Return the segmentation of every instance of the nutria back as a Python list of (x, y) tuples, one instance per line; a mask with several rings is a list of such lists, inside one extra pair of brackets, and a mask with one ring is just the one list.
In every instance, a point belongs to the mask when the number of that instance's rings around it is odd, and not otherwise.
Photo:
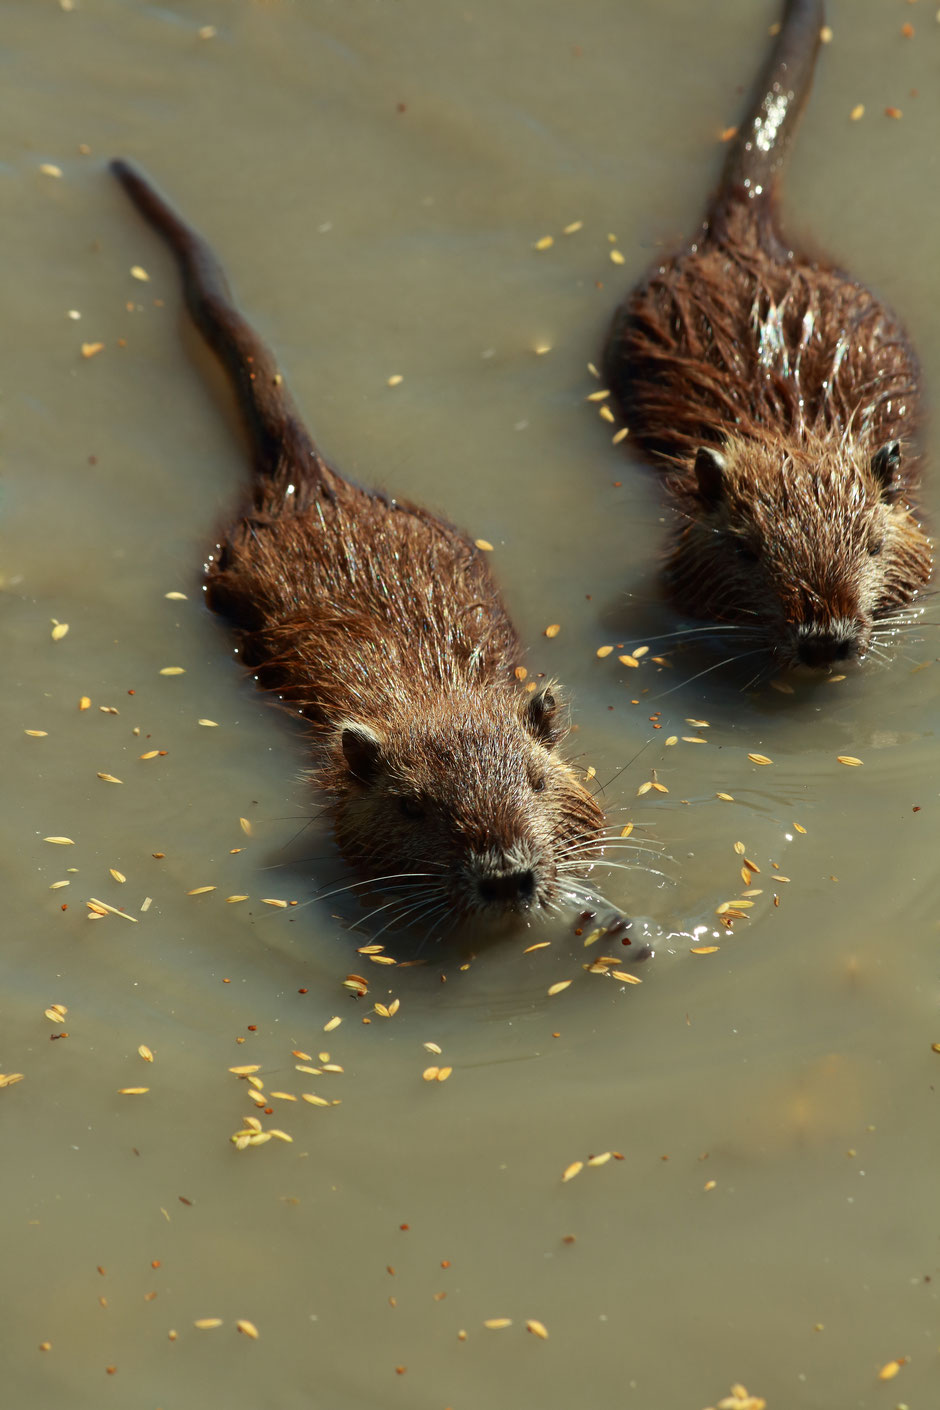
[(810, 85), (824, 16), (821, 0), (788, 0), (781, 27), (700, 232), (688, 248), (661, 264), (629, 295), (614, 317), (604, 355), (605, 375), (637, 449), (662, 472), (678, 516), (666, 567), (667, 591), (677, 607), (688, 615), (740, 626), (741, 640), (766, 655), (768, 669), (861, 657), (894, 626), (899, 612), (909, 608), (930, 577), (932, 552), (916, 518), (920, 368), (899, 320), (868, 289), (838, 269), (794, 251), (781, 232), (777, 211), (779, 175)]
[(206, 564), (208, 602), (236, 628), (240, 655), (260, 683), (308, 725), (312, 777), (325, 791), (340, 850), (365, 879), (392, 893), (391, 918), (440, 930), (466, 914), (496, 915), (555, 907), (563, 896), (584, 897), (584, 868), (599, 860), (604, 814), (557, 749), (568, 730), (558, 687), (525, 688), (516, 675), (523, 652), (483, 556), (460, 531), (425, 509), (355, 485), (322, 458), (291, 400), (273, 357), (235, 307), (223, 272), (211, 250), (135, 169), (119, 161), (112, 168), (144, 216), (166, 238), (178, 261), (189, 312), (230, 375), (250, 440), (254, 472), (248, 499)]

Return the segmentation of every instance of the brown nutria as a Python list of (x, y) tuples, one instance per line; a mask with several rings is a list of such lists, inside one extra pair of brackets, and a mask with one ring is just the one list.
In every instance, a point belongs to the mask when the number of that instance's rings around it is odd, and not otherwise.
[(249, 435), (255, 469), (249, 501), (206, 565), (208, 602), (236, 627), (242, 657), (258, 681), (309, 722), (316, 781), (326, 790), (340, 852), (364, 877), (399, 895), (395, 919), (435, 923), (471, 913), (499, 914), (552, 907), (566, 894), (584, 900), (584, 867), (599, 860), (603, 813), (557, 749), (567, 730), (555, 684), (527, 693), (515, 675), (522, 649), (481, 553), (458, 530), (419, 507), (352, 484), (324, 461), (300, 420), (271, 353), (234, 306), (224, 273), (212, 252), (132, 166), (117, 160), (111, 168), (145, 218), (165, 238), (178, 260), (188, 311), (230, 376)]
[(738, 638), (768, 653), (771, 666), (823, 665), (863, 655), (894, 628), (931, 574), (931, 550), (914, 513), (918, 461), (911, 443), (918, 412), (918, 362), (897, 319), (868, 290), (838, 270), (793, 251), (781, 233), (776, 214), (777, 179), (811, 83), (824, 15), (821, 0), (788, 0), (779, 32), (700, 232), (689, 247), (657, 267), (617, 310), (605, 349), (605, 375), (635, 443), (664, 472), (680, 519), (666, 565), (668, 593), (676, 606), (689, 615), (735, 625)]

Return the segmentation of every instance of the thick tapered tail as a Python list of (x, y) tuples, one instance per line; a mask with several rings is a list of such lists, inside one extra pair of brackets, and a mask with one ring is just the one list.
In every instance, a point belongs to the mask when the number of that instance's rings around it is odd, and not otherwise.
[(823, 0), (786, 0), (781, 26), (766, 63), (755, 85), (746, 117), (742, 120), (725, 164), (716, 207), (743, 195), (761, 205), (771, 200), (811, 85), (824, 17)]
[(252, 442), (258, 473), (273, 474), (287, 443), (300, 450), (305, 443), (314, 462), (319, 460), (280, 376), (272, 353), (236, 308), (223, 268), (206, 241), (187, 225), (140, 172), (120, 158), (111, 162), (111, 169), (145, 219), (166, 239), (179, 264), (186, 302), (194, 322), (229, 374)]

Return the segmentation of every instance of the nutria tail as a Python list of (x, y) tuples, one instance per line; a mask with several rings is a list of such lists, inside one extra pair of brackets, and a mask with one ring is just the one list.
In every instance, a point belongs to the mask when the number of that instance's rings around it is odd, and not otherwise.
[(177, 260), (181, 272), (186, 303), (195, 323), (229, 374), (252, 442), (256, 471), (261, 475), (274, 475), (286, 454), (291, 457), (294, 473), (308, 463), (313, 474), (321, 474), (324, 467), (298, 415), (269, 349), (237, 310), (223, 269), (206, 241), (189, 227), (140, 172), (120, 158), (109, 165), (145, 219), (167, 240)]
[(762, 209), (769, 210), (777, 182), (811, 85), (824, 17), (823, 0), (787, 0), (778, 35), (765, 65), (754, 87), (751, 105), (741, 123), (726, 161), (718, 194), (713, 205), (713, 219), (723, 214), (729, 203), (745, 195), (752, 202), (755, 215)]

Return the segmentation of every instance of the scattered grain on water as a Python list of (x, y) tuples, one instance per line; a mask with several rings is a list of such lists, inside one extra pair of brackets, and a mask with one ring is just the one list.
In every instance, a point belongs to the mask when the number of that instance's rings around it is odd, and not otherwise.
[(757, 753), (749, 753), (747, 758), (755, 764), (764, 766), (773, 764), (773, 760), (769, 757), (765, 755)]
[(568, 980), (560, 981), (550, 986), (547, 991), (547, 996), (554, 996), (565, 990), (571, 985), (572, 980)]
[(837, 757), (837, 762), (843, 765), (852, 767), (861, 766), (863, 765), (863, 761), (855, 756), (841, 755)]
[(562, 1183), (567, 1182), (576, 1177), (584, 1167), (584, 1162), (579, 1160), (573, 1162), (566, 1167), (562, 1174)]
[(526, 1327), (529, 1332), (541, 1339), (548, 1339), (549, 1334), (543, 1323), (535, 1319), (528, 1319), (526, 1322)]

